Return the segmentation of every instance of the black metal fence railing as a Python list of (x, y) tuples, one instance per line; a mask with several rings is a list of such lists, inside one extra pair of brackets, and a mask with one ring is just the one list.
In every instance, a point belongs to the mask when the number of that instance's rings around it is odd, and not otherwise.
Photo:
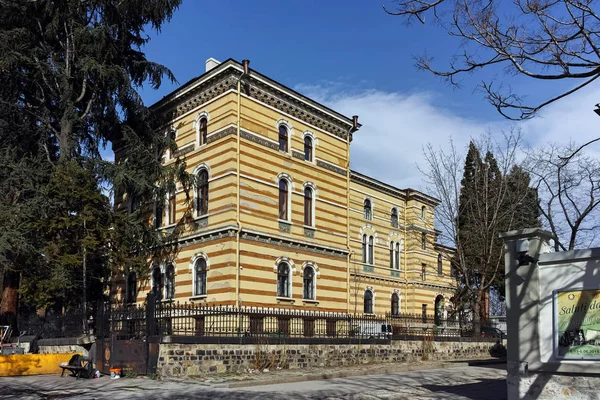
[(149, 336), (243, 337), (291, 338), (377, 338), (381, 339), (400, 338), (405, 336), (470, 337), (486, 336), (495, 338), (502, 333), (493, 329), (494, 325), (489, 321), (482, 321), (476, 330), (472, 322), (463, 318), (442, 318), (430, 315), (394, 314), (379, 315), (367, 314), (353, 314), (271, 308), (197, 305), (188, 303), (154, 302), (150, 295), (146, 304), (132, 305), (112, 305), (100, 302), (87, 322), (83, 312), (73, 312), (55, 316), (19, 318), (18, 324), (21, 334), (39, 335), (43, 338), (77, 337), (88, 332), (102, 338), (115, 337), (120, 339), (143, 338)]
[(31, 335), (38, 336), (42, 338), (53, 338), (76, 337), (80, 336), (88, 330), (86, 315), (81, 310), (77, 310), (61, 314), (52, 314), (41, 316), (36, 315), (20, 316), (17, 319), (17, 324), (20, 336)]
[[(474, 324), (466, 319), (404, 314), (398, 315), (387, 314), (383, 315), (335, 313), (327, 312), (269, 308), (222, 306), (212, 306), (184, 303), (150, 301), (143, 305), (108, 307), (104, 308), (104, 315), (99, 315), (98, 324), (99, 335), (115, 334), (122, 337), (141, 337), (147, 335), (162, 335), (208, 337), (334, 338), (388, 338), (403, 336), (469, 337), (482, 336), (482, 331), (475, 332)], [(489, 321), (482, 321), (480, 327), (490, 326)]]

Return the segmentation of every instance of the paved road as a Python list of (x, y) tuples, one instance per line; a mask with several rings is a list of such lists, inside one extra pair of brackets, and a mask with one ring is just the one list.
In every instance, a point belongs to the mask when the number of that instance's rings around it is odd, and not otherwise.
[(258, 386), (232, 389), (220, 388), (211, 385), (183, 382), (163, 382), (140, 379), (111, 380), (107, 378), (76, 381), (72, 378), (40, 377), (0, 378), (0, 396), (3, 400), (24, 399), (79, 399), (83, 400), (98, 399), (116, 400), (141, 398), (146, 399), (180, 399), (191, 398), (203, 400), (218, 400), (223, 399), (242, 400), (300, 399), (329, 400), (342, 399), (346, 400), (439, 399), (457, 400), (461, 399), (506, 400), (506, 386), (504, 365), (482, 367), (463, 367), (374, 375), (367, 375), (358, 377)]

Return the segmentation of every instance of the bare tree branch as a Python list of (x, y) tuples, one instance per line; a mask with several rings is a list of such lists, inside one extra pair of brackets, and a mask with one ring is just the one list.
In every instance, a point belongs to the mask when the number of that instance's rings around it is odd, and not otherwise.
[(424, 24), (427, 14), (432, 14), (435, 20), (445, 27), (448, 34), (461, 39), (460, 52), (450, 60), (448, 69), (442, 69), (432, 66), (433, 58), (426, 56), (417, 57), (417, 66), (445, 79), (452, 85), (457, 85), (458, 77), (477, 70), (502, 65), (506, 66), (505, 72), (510, 75), (521, 75), (539, 81), (584, 80), (573, 88), (554, 95), (536, 105), (524, 104), (522, 94), (502, 90), (503, 86), (494, 80), (484, 81), (479, 87), (486, 95), (487, 100), (505, 117), (514, 120), (530, 119), (542, 108), (572, 94), (593, 82), (600, 76), (600, 17), (592, 8), (594, 0), (515, 0), (511, 3), (495, 0), (397, 0), (395, 12), (384, 5), (384, 10), (390, 15), (404, 17), (409, 23), (414, 17)]

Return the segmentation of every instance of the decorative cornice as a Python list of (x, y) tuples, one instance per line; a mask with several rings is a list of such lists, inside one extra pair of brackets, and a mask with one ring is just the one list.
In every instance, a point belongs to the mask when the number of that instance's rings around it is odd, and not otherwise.
[(173, 157), (177, 157), (182, 156), (188, 153), (193, 151), (195, 148), (195, 143), (193, 142), (191, 142), (179, 148), (173, 153)]
[(346, 172), (347, 171), (342, 168), (326, 162), (321, 160), (317, 160), (316, 162), (317, 166), (319, 166), (326, 169), (344, 176), (346, 176)]
[(220, 139), (229, 135), (236, 135), (237, 132), (235, 127), (229, 127), (225, 129), (216, 133), (208, 136), (207, 141), (208, 144), (212, 143)]
[[(307, 98), (303, 100), (285, 92), (294, 92), (273, 81), (270, 85), (262, 80), (271, 80), (253, 71), (250, 75), (244, 78), (243, 92), (248, 96), (334, 135), (344, 140), (348, 140), (348, 133), (351, 122), (346, 123), (321, 110), (317, 103)], [(181, 87), (156, 104), (151, 107), (170, 119), (174, 119), (217, 97), (229, 90), (237, 90), (237, 82), (242, 73), (239, 69), (234, 67), (234, 61), (228, 65), (222, 65), (223, 70), (194, 87), (194, 82), (203, 79), (199, 77)], [(192, 88), (180, 95), (177, 94), (189, 86)], [(298, 97), (305, 97), (299, 94)]]
[(272, 244), (297, 250), (308, 251), (316, 253), (345, 259), (348, 253), (347, 249), (338, 249), (326, 247), (317, 244), (298, 241), (291, 238), (276, 237), (265, 234), (252, 231), (252, 232), (243, 230), (241, 234), (241, 238), (267, 244)]
[(253, 134), (249, 132), (242, 130), (240, 134), (241, 138), (243, 138), (253, 142), (269, 148), (273, 150), (277, 150), (279, 149), (278, 145)]
[(400, 189), (391, 186), (359, 173), (355, 171), (351, 171), (350, 176), (351, 182), (355, 182), (363, 185), (373, 189), (390, 195), (405, 201), (406, 196), (405, 192)]
[(294, 150), (292, 150), (292, 156), (295, 158), (302, 160), (304, 160), (304, 154), (298, 151)]
[(440, 201), (437, 199), (424, 193), (411, 189), (400, 189), (355, 171), (351, 171), (350, 177), (352, 182), (355, 182), (361, 184), (370, 188), (390, 195), (402, 200), (411, 200), (415, 199), (423, 203), (434, 207), (438, 205)]
[[(199, 243), (203, 243), (229, 237), (235, 237), (236, 233), (236, 228), (233, 226), (227, 226), (214, 230), (197, 234), (190, 235), (178, 238), (178, 247), (182, 248), (194, 245)], [(203, 225), (203, 221), (206, 221), (206, 219), (201, 220), (199, 225)]]

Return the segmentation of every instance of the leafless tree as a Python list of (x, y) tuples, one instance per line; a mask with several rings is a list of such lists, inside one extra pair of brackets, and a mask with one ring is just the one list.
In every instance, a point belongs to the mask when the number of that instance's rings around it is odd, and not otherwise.
[(595, 158), (585, 153), (584, 148), (597, 139), (582, 146), (571, 143), (565, 146), (551, 144), (543, 148), (528, 152), (527, 168), (534, 179), (534, 184), (538, 190), (540, 201), (539, 205), (544, 226), (552, 232), (555, 236), (554, 246), (556, 251), (564, 251), (579, 248), (586, 248), (600, 245), (600, 162)]
[[(436, 222), (440, 232), (439, 240), (443, 243), (455, 247), (446, 255), (452, 258), (454, 271), (457, 275), (457, 290), (455, 296), (455, 308), (460, 311), (465, 301), (470, 305), (475, 329), (479, 329), (483, 305), (490, 290), (498, 275), (502, 273), (504, 266), (502, 253), (499, 249), (499, 233), (510, 230), (513, 219), (526, 196), (531, 193), (528, 187), (515, 189), (507, 179), (492, 183), (485, 179), (486, 170), (477, 171), (475, 191), (484, 192), (494, 191), (495, 195), (478, 197), (476, 202), (467, 207), (460, 204), (461, 186), (465, 162), (463, 154), (451, 139), (448, 150), (439, 149), (428, 143), (424, 150), (425, 166), (420, 170), (425, 174), (429, 192), (441, 201), (436, 210)], [(480, 140), (477, 146), (481, 152), (491, 151), (496, 158), (501, 175), (505, 178), (517, 163), (517, 151), (522, 140), (520, 132), (512, 132), (504, 136), (505, 140), (501, 143), (494, 141), (489, 137)], [(461, 232), (460, 217), (466, 217), (482, 223), (476, 224), (476, 231), (468, 234)], [(474, 255), (473, 240), (481, 242)]]
[(415, 19), (424, 24), (428, 14), (447, 31), (449, 35), (461, 39), (460, 51), (451, 58), (449, 69), (438, 69), (432, 66), (433, 57), (424, 55), (417, 58), (417, 67), (431, 72), (445, 79), (452, 85), (459, 85), (458, 76), (484, 68), (504, 67), (507, 75), (523, 76), (536, 80), (552, 82), (563, 80), (577, 82), (576, 86), (563, 90), (565, 86), (557, 86), (557, 93), (535, 105), (523, 103), (523, 94), (515, 93), (496, 80), (483, 81), (479, 86), (484, 92), (488, 101), (505, 117), (514, 120), (529, 119), (543, 107), (569, 95), (594, 82), (600, 75), (600, 16), (594, 8), (594, 0), (395, 0), (395, 9), (384, 8), (388, 14), (405, 17), (408, 24)]

